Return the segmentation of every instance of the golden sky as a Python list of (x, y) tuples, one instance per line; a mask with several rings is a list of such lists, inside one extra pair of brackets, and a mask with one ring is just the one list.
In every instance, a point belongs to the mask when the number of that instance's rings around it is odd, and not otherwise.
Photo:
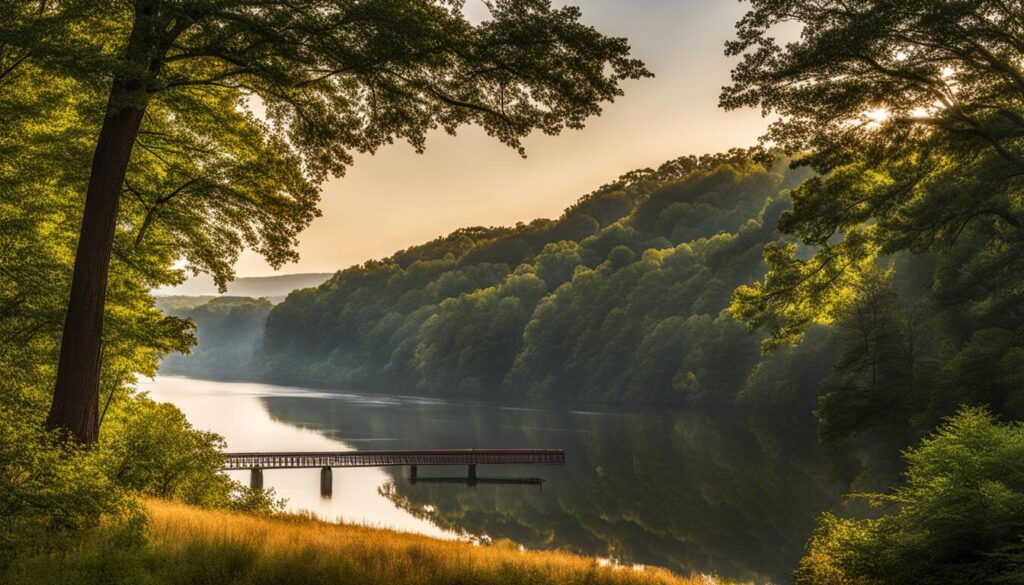
[[(657, 165), (671, 158), (753, 145), (767, 124), (757, 111), (724, 112), (716, 107), (720, 88), (728, 82), (732, 61), (723, 56), (723, 45), (748, 5), (732, 0), (577, 0), (586, 21), (606, 34), (629, 38), (635, 56), (645, 61), (657, 77), (625, 83), (625, 95), (606, 107), (602, 116), (590, 119), (587, 128), (553, 137), (537, 134), (526, 139), (527, 159), (473, 128), (463, 128), (455, 138), (438, 131), (428, 139), (426, 154), (418, 155), (405, 143), (394, 144), (371, 156), (359, 156), (344, 178), (331, 180), (323, 187), (322, 214), (300, 237), (300, 260), (276, 273), (257, 255), (246, 251), (237, 265), (237, 276), (263, 276), (281, 273), (331, 272), (417, 244), (466, 226), (508, 225), (541, 217), (554, 217), (584, 194), (630, 170)], [(467, 0), (471, 15), (478, 0)]]

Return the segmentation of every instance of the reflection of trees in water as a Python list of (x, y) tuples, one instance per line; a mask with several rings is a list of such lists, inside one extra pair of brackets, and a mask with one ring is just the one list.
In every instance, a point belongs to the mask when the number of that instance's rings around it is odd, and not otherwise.
[[(316, 428), (363, 448), (551, 447), (567, 449), (567, 466), (556, 468), (486, 468), (488, 475), (539, 475), (547, 479), (543, 491), (517, 486), (409, 484), (405, 470), (389, 469), (395, 481), (381, 492), (398, 506), (445, 529), (511, 540), (532, 549), (560, 549), (667, 567), (680, 572), (712, 572), (731, 578), (784, 581), (799, 558), (819, 512), (835, 505), (842, 490), (827, 478), (827, 468), (817, 455), (812, 421), (781, 416), (727, 415), (704, 412), (646, 412), (577, 414), (562, 411), (501, 409), (493, 406), (439, 403), (362, 406), (339, 400), (272, 398), (265, 399), (272, 414), (286, 422)], [(420, 476), (453, 475), (452, 469), (420, 468)], [(368, 439), (395, 439), (384, 444)]]

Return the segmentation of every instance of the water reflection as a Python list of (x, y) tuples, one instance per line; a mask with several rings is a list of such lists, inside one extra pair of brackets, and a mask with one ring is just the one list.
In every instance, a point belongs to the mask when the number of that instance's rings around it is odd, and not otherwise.
[(528, 486), (535, 486), (541, 489), (545, 479), (534, 477), (421, 477), (419, 478), (408, 478), (408, 483), (412, 485), (421, 484), (449, 484), (464, 485), (473, 489), (479, 485)]
[[(428, 474), (460, 481), (424, 481), (428, 475), (421, 467), (417, 483), (410, 483), (405, 469), (336, 470), (333, 505), (337, 507), (341, 486), (366, 481), (376, 499), (403, 516), (402, 527), (425, 532), (506, 538), (532, 549), (564, 549), (626, 562), (660, 565), (685, 574), (695, 571), (734, 579), (786, 582), (821, 511), (836, 506), (843, 489), (828, 478), (827, 468), (816, 451), (812, 420), (788, 416), (586, 407), (556, 409), (527, 405), (502, 406), (430, 400), (299, 391), (252, 384), (226, 384), (245, 388), (265, 410), (261, 417), (243, 413), (231, 416), (232, 425), (248, 420), (257, 434), (268, 424), (282, 426), (343, 448), (565, 448), (566, 466), (526, 468), (483, 467), (491, 479), (511, 479), (526, 473), (544, 478), (543, 490), (478, 481), (474, 489), (466, 489), (465, 468), (432, 468)], [(226, 402), (222, 401), (221, 416), (207, 427), (227, 435), (232, 448), (242, 448), (223, 427)], [(263, 442), (263, 446), (243, 445), (246, 450), (284, 450), (310, 447)], [(216, 395), (221, 384), (188, 380), (185, 384), (203, 386)], [(308, 497), (316, 497), (316, 478), (303, 481)], [(295, 472), (281, 471), (267, 473), (268, 484), (277, 487), (276, 475)], [(368, 521), (387, 524), (394, 519), (375, 516)], [(359, 470), (378, 474), (358, 477)]]
[[(272, 419), (260, 397), (276, 393), (296, 397), (304, 395), (303, 391), (256, 384), (215, 382), (162, 376), (155, 380), (140, 382), (140, 388), (149, 392), (154, 399), (173, 403), (183, 410), (193, 425), (201, 429), (214, 431), (225, 437), (229, 451), (317, 451), (350, 450), (355, 446), (328, 438), (318, 431)], [(456, 538), (459, 534), (444, 530), (395, 506), (378, 493), (379, 486), (391, 481), (392, 477), (379, 468), (355, 468), (334, 470), (332, 496), (328, 499), (321, 498), (319, 488), (321, 481), (320, 468), (306, 469), (268, 469), (263, 471), (264, 486), (275, 489), (277, 495), (288, 499), (288, 509), (292, 511), (310, 511), (325, 519), (381, 526), (443, 538)], [(249, 471), (228, 472), (233, 478), (247, 485), (250, 480)]]

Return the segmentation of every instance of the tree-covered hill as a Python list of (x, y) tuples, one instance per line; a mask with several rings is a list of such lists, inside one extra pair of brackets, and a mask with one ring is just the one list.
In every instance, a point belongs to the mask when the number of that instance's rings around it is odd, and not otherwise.
[(761, 357), (758, 339), (726, 313), (734, 288), (762, 277), (763, 245), (778, 238), (774, 223), (790, 203), (786, 192), (807, 177), (807, 171), (790, 169), (785, 159), (765, 167), (743, 150), (720, 155), (678, 158), (657, 168), (633, 171), (581, 198), (558, 219), (541, 219), (507, 228), (467, 228), (375, 261), (341, 271), (321, 286), (294, 292), (268, 316), (261, 360), (263, 378), (274, 382), (475, 397), (522, 396), (551, 398), (717, 405), (737, 401), (813, 405), (815, 386), (831, 365), (832, 348), (812, 335), (806, 344), (819, 357), (803, 369), (776, 368), (786, 380), (772, 376), (772, 362), (788, 358), (784, 352)]
[(254, 354), (258, 348), (267, 316), (272, 306), (271, 301), (265, 298), (235, 297), (228, 296), (212, 297), (165, 296), (156, 298), (156, 306), (168, 315), (192, 320), (196, 325), (197, 344), (187, 356), (179, 353), (168, 355), (161, 364), (161, 372), (209, 378), (238, 378), (247, 376), (251, 370)]

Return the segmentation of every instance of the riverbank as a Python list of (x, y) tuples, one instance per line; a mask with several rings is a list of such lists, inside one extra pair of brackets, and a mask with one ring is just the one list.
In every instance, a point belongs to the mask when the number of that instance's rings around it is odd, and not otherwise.
[(268, 518), (202, 509), (159, 500), (148, 500), (145, 546), (128, 546), (120, 542), (116, 531), (104, 529), (87, 536), (60, 556), (49, 555), (18, 563), (6, 581), (9, 585), (48, 584), (88, 585), (200, 583), (211, 585), (242, 583), (248, 584), (375, 583), (428, 585), (462, 583), (489, 585), (528, 583), (533, 584), (698, 585), (710, 582), (703, 577), (683, 578), (664, 570), (646, 567), (614, 567), (589, 558), (558, 552), (521, 551), (516, 545), (501, 543), (481, 546), (362, 526), (328, 523), (295, 516)]

